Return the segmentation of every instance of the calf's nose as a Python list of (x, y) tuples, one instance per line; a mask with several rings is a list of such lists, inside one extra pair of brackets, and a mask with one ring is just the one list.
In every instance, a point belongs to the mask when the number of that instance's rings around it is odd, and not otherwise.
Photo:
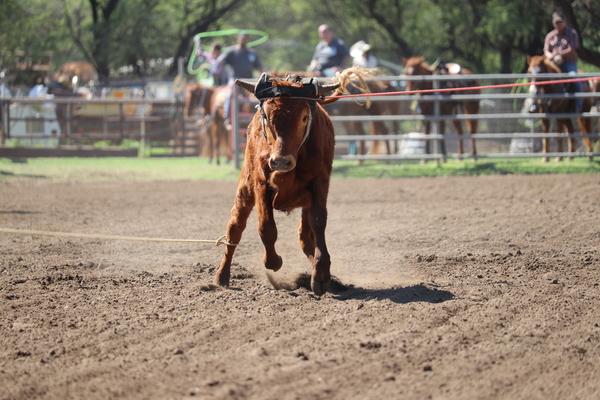
[(271, 157), (269, 160), (269, 167), (274, 171), (286, 171), (292, 168), (292, 162), (289, 157), (284, 157), (278, 156), (280, 157)]

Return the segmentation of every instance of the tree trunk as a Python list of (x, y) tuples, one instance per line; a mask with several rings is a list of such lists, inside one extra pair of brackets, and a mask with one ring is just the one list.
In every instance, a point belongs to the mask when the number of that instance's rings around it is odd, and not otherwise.
[(190, 45), (194, 36), (199, 33), (207, 31), (209, 27), (219, 20), (222, 17), (242, 4), (243, 0), (229, 0), (221, 8), (215, 8), (216, 1), (213, 1), (213, 5), (207, 13), (199, 17), (194, 24), (188, 27), (185, 34), (181, 38), (174, 55), (173, 56), (173, 62), (169, 69), (169, 75), (174, 77), (177, 73), (178, 65), (178, 58), (187, 58)]
[(511, 46), (503, 45), (500, 50), (501, 66), (501, 73), (512, 73), (512, 50)]

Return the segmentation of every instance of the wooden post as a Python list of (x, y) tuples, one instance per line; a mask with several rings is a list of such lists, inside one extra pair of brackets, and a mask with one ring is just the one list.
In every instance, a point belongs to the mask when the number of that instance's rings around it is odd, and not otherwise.
[(140, 130), (140, 142), (138, 152), (138, 157), (142, 158), (145, 157), (145, 146), (146, 134), (145, 113), (145, 102), (141, 104), (141, 109)]
[(66, 109), (66, 125), (65, 140), (64, 144), (69, 144), (71, 135), (71, 117), (72, 103), (68, 101)]
[(6, 102), (2, 100), (0, 100), (0, 118), (2, 123), (0, 127), (0, 146), (2, 146), (5, 144), (6, 138), (7, 113), (5, 112)]
[(123, 102), (119, 100), (119, 136), (120, 134), (119, 144), (123, 143), (124, 137), (124, 117)]

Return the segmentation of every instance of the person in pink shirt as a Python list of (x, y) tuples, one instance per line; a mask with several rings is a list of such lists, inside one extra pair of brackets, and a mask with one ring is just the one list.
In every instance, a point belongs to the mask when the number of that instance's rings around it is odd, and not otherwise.
[[(565, 21), (563, 14), (557, 11), (553, 13), (552, 18), (554, 29), (547, 34), (545, 38), (544, 49), (544, 55), (550, 60), (560, 67), (563, 72), (571, 74), (577, 74), (577, 51), (579, 48), (579, 36), (576, 30), (568, 26)], [(583, 101), (579, 97), (576, 101), (576, 112), (581, 112)], [(582, 86), (580, 82), (575, 82), (573, 85), (576, 92), (582, 92)]]

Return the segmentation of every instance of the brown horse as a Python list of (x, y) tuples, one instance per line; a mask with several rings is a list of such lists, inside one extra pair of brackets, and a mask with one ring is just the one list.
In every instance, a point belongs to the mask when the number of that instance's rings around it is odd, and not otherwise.
[(184, 135), (180, 138), (183, 144), (187, 135), (186, 128), (191, 123), (193, 127), (193, 135), (197, 137), (199, 147), (197, 152), (202, 155), (207, 150), (203, 143), (208, 141), (210, 122), (210, 105), (212, 96), (214, 91), (212, 87), (208, 87), (198, 83), (188, 83), (184, 89), (183, 117), (184, 115), (183, 125), (177, 134)]
[[(61, 65), (56, 72), (54, 77), (56, 81), (63, 82), (67, 81), (78, 86), (92, 84), (93, 82), (98, 80), (98, 75), (96, 70), (93, 65), (88, 62), (82, 61), (73, 61), (71, 62), (67, 62)], [(72, 79), (76, 77), (76, 83)]]
[(185, 86), (184, 99), (184, 115), (187, 117), (197, 117), (201, 118), (209, 113), (210, 104), (213, 88), (205, 86), (199, 83), (190, 83)]
[[(551, 114), (552, 113), (571, 113), (576, 112), (575, 99), (571, 98), (538, 98), (534, 98), (535, 111)], [(560, 68), (542, 55), (527, 57), (528, 68), (528, 72), (532, 74), (557, 73), (561, 73)], [(570, 118), (557, 118), (557, 128), (558, 132), (564, 132), (568, 134), (568, 152), (573, 153), (576, 149), (576, 140), (574, 136), (574, 130), (572, 122)], [(591, 119), (580, 117), (577, 118), (580, 131), (587, 151), (592, 152), (592, 144), (587, 134), (591, 129)], [(566, 86), (562, 85), (550, 85), (536, 86), (535, 93), (548, 94), (562, 94), (566, 92)], [(592, 104), (590, 98), (584, 98), (581, 112), (589, 112)], [(550, 129), (550, 120), (546, 118), (541, 121), (546, 135)], [(549, 140), (546, 136), (543, 140), (543, 154), (549, 153)], [(557, 138), (558, 153), (563, 153), (563, 138)], [(544, 157), (544, 161), (548, 161), (548, 157)], [(560, 155), (557, 160), (563, 160)], [(574, 158), (569, 155), (569, 159)]]
[[(92, 85), (98, 78), (96, 70), (90, 63), (82, 61), (75, 61), (62, 64), (54, 74), (51, 81), (48, 86), (48, 94), (54, 95), (57, 98), (91, 98), (91, 91), (84, 85)], [(68, 135), (73, 129), (74, 111), (82, 106), (79, 105), (56, 102), (55, 111), (58, 123), (61, 130), (61, 135), (60, 139), (61, 143), (65, 143), (69, 140)]]
[[(410, 57), (404, 61), (404, 74), (412, 76), (442, 74), (449, 75), (469, 75), (473, 73), (470, 70), (453, 63), (444, 64), (434, 67), (426, 63), (423, 57)], [(479, 113), (479, 101), (475, 100), (453, 101), (448, 100), (444, 101), (440, 101), (440, 115), (448, 115), (461, 113), (461, 111), (466, 114), (474, 115)], [(474, 119), (467, 121), (471, 138), (472, 155), (476, 160), (477, 154), (475, 140), (473, 135), (477, 133), (478, 121)], [(423, 90), (432, 89), (433, 85), (432, 81), (407, 81), (407, 90)], [(430, 101), (419, 101), (418, 104), (421, 114), (425, 116), (430, 116), (434, 115), (434, 102)], [(453, 124), (459, 137), (458, 158), (462, 160), (462, 155), (464, 151), (462, 136), (463, 133), (461, 121), (454, 119)], [(445, 82), (440, 82), (440, 87), (463, 86), (474, 86), (477, 82), (467, 79), (459, 81), (454, 80)], [(425, 121), (425, 134), (429, 134), (431, 129), (431, 125), (430, 121)], [(444, 135), (445, 127), (445, 121), (439, 121), (440, 134)], [(426, 153), (431, 154), (430, 139), (426, 143)], [(467, 94), (479, 94), (480, 90), (472, 90), (470, 91), (460, 92)], [(446, 150), (445, 141), (441, 141), (442, 147), (442, 153), (446, 156)]]
[(227, 117), (225, 113), (225, 105), (232, 94), (232, 90), (231, 86), (220, 86), (213, 88), (213, 92), (209, 104), (209, 113), (210, 117), (209, 126), (207, 130), (207, 135), (209, 150), (209, 160), (212, 164), (214, 158), (218, 166), (220, 163), (220, 157), (223, 152), (229, 162), (232, 158), (232, 148), (230, 142), (230, 130), (226, 121)]
[[(325, 108), (331, 115), (363, 115), (368, 116), (397, 115), (402, 113), (401, 106), (402, 102), (382, 101), (372, 101), (361, 99), (357, 101), (347, 101), (336, 103)], [(396, 88), (386, 81), (382, 81), (374, 79), (364, 81), (366, 87), (362, 88), (357, 87), (354, 91), (350, 85), (350, 93), (366, 92), (375, 93), (395, 92)], [(389, 134), (388, 126), (382, 121), (371, 121), (367, 123), (368, 127), (368, 133), (371, 135), (385, 135)], [(345, 129), (348, 134), (359, 135), (365, 135), (364, 123), (360, 121), (347, 121), (343, 123)], [(359, 154), (362, 155), (366, 154), (366, 148), (365, 141), (361, 139), (359, 147)], [(388, 140), (384, 140), (385, 150), (388, 155), (392, 153), (392, 149)], [(371, 149), (371, 153), (378, 153), (378, 149), (379, 141), (375, 141)], [(397, 121), (393, 121), (392, 124), (393, 133), (398, 133), (399, 126)]]

